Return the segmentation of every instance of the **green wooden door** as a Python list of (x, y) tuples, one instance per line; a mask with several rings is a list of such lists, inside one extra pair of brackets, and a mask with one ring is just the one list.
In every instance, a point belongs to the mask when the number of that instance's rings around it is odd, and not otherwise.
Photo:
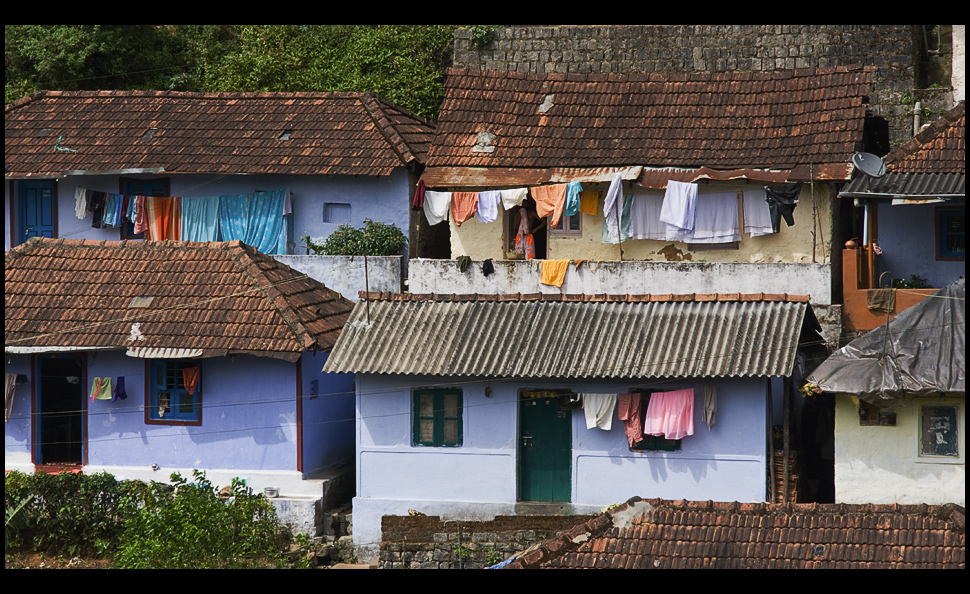
[(541, 502), (569, 502), (571, 498), (571, 412), (561, 410), (559, 398), (520, 398), (519, 441), (519, 500)]

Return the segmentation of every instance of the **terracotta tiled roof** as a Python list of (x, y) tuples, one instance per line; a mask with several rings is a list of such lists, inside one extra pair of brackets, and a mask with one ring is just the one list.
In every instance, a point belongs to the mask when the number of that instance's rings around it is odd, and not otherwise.
[(631, 166), (735, 169), (740, 168), (790, 169), (799, 166), (848, 163), (860, 147), (872, 70), (860, 68), (837, 68), (782, 73), (659, 73), (647, 75), (537, 74), (492, 71), (450, 70), (445, 95), (428, 161), (429, 168), (578, 168)]
[(27, 97), (5, 107), (5, 176), (60, 175), (68, 171), (111, 171), (137, 169), (160, 170), (169, 173), (375, 175), (387, 175), (395, 168), (423, 160), (434, 129), (427, 121), (373, 95), (361, 93), (223, 93), (211, 94), (153, 91), (45, 92)]
[(966, 147), (965, 126), (965, 103), (961, 102), (894, 152), (884, 158), (888, 172), (896, 173), (965, 173), (965, 151)]
[(965, 568), (965, 508), (959, 506), (727, 503), (648, 500), (634, 499), (525, 552), (506, 568), (543, 568), (798, 569), (903, 568)]
[[(201, 349), (207, 356), (240, 352), (291, 359), (306, 349), (330, 350), (353, 307), (351, 303), (320, 283), (237, 241), (224, 243), (152, 242), (116, 242), (35, 238), (8, 251), (5, 258), (5, 347), (19, 349), (26, 347), (146, 348)], [(145, 307), (131, 307), (139, 297)]]

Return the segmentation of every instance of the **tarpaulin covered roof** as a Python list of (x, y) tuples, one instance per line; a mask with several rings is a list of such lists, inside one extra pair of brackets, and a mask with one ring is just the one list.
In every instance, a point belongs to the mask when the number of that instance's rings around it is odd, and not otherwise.
[(876, 329), (844, 346), (826, 360), (809, 376), (808, 381), (825, 391), (853, 394), (872, 404), (884, 405), (908, 395), (927, 395), (948, 392), (965, 393), (965, 279), (960, 279), (899, 314), (887, 324)]

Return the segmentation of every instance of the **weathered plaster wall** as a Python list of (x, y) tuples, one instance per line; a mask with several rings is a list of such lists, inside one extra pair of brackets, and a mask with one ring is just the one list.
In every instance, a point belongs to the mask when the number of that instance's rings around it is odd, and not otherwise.
[[(840, 394), (836, 399), (835, 436), (835, 485), (836, 501), (843, 503), (864, 503), (935, 504), (954, 503), (965, 506), (965, 397), (961, 395), (947, 398), (907, 398), (902, 405), (892, 407), (896, 416), (896, 426), (860, 426), (857, 401), (853, 397)], [(959, 432), (961, 457), (957, 460), (933, 461), (918, 457), (919, 420), (919, 405), (937, 403), (958, 403), (960, 407)]]
[(402, 291), (402, 274), (403, 258), (399, 256), (378, 257), (372, 256), (367, 258), (365, 271), (365, 259), (361, 256), (277, 255), (273, 259), (307, 275), (339, 293), (348, 300), (356, 302), (359, 297), (358, 293), (364, 290), (397, 293)]
[[(516, 514), (518, 390), (526, 387), (535, 389), (568, 388), (578, 392), (626, 392), (633, 386), (614, 382), (480, 381), (451, 382), (436, 378), (413, 378), (358, 376), (357, 421), (357, 496), (354, 500), (354, 541), (361, 559), (376, 557), (382, 515), (407, 515), (409, 508), (445, 519), (488, 520), (499, 514)], [(704, 383), (686, 380), (660, 383), (665, 389), (696, 388), (694, 435), (684, 439), (681, 452), (631, 453), (615, 411), (612, 431), (587, 430), (583, 410), (572, 410), (572, 501), (559, 507), (577, 513), (587, 513), (632, 496), (740, 501), (765, 500), (766, 388), (763, 378), (718, 381), (718, 417), (711, 431), (702, 420), (699, 394)], [(464, 407), (462, 446), (454, 448), (412, 447), (411, 390), (417, 386), (461, 387)]]

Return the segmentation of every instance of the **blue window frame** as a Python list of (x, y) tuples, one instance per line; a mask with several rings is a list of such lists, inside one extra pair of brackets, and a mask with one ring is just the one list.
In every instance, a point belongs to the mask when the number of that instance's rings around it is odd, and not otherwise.
[(965, 260), (966, 229), (965, 224), (965, 208), (938, 207), (936, 213), (937, 217), (937, 260)]
[[(148, 361), (148, 377), (146, 395), (146, 422), (157, 424), (201, 424), (202, 416), (202, 391), (201, 366), (199, 361), (160, 359)], [(196, 376), (198, 380), (192, 392), (186, 387), (187, 382), (191, 385), (192, 374)]]

